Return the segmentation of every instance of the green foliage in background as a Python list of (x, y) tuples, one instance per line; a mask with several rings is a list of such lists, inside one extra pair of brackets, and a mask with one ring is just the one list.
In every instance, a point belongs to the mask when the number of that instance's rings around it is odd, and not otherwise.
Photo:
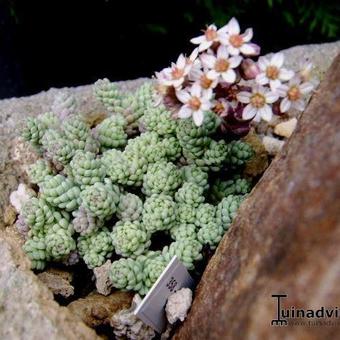
[[(280, 13), (287, 25), (294, 28), (304, 29), (310, 34), (315, 33), (320, 34), (326, 38), (335, 38), (339, 35), (340, 19), (339, 13), (340, 11), (340, 3), (333, 0), (321, 0), (317, 1), (303, 0), (248, 0), (231, 0), (227, 1), (223, 0), (196, 0), (195, 10), (200, 9), (206, 12), (209, 22), (213, 22), (219, 26), (223, 26), (232, 16), (239, 17), (248, 12), (258, 8), (266, 9), (270, 13)], [(148, 24), (148, 29), (154, 32), (163, 33), (167, 31), (166, 26), (150, 24)], [(190, 23), (194, 22), (195, 17), (194, 10), (184, 11), (183, 16)]]

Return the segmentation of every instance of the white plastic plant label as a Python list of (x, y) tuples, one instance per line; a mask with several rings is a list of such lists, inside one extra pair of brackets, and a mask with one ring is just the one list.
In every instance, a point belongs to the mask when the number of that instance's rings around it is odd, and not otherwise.
[(186, 268), (178, 259), (175, 255), (154, 284), (145, 297), (133, 313), (145, 323), (150, 326), (155, 330), (160, 333), (164, 330), (166, 324), (165, 307), (168, 297), (181, 288), (193, 288), (194, 282)]

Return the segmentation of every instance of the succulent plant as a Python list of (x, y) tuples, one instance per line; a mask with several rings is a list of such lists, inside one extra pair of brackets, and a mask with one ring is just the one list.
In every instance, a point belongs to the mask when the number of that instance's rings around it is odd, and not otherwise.
[(90, 128), (84, 120), (80, 115), (73, 115), (68, 117), (67, 118), (63, 123), (62, 128), (66, 138), (73, 142), (76, 146), (78, 148), (82, 148), (77, 145), (81, 142), (85, 142), (88, 137), (90, 133)]
[(216, 214), (216, 219), (218, 224), (222, 226), (224, 230), (227, 230), (235, 217), (237, 213), (237, 211), (241, 203), (244, 198), (244, 196), (238, 195), (230, 195), (224, 198), (223, 198), (221, 202), (217, 205)]
[(70, 168), (72, 173), (72, 177), (75, 183), (82, 187), (84, 187), (95, 184), (95, 183), (103, 181), (104, 177), (105, 177), (106, 173), (104, 165), (101, 161), (94, 153), (78, 150), (77, 150), (74, 155), (70, 163)]
[(217, 245), (221, 239), (224, 233), (222, 226), (215, 221), (211, 220), (213, 221), (210, 221), (199, 229), (197, 233), (197, 238), (199, 242), (203, 245), (208, 245), (211, 249), (215, 249)]
[(158, 194), (162, 193), (167, 194), (173, 194), (177, 188), (181, 185), (182, 179), (180, 170), (173, 163), (162, 161), (149, 165), (147, 172), (144, 177), (143, 182), (143, 192), (148, 196), (154, 194)]
[(248, 143), (241, 141), (233, 141), (228, 144), (229, 150), (229, 152), (228, 163), (234, 166), (241, 166), (245, 164), (254, 155), (254, 151)]
[(143, 203), (141, 199), (136, 195), (131, 193), (127, 193), (125, 194), (121, 194), (119, 203), (117, 209), (117, 217), (122, 221), (137, 221), (141, 220), (143, 208)]
[[(51, 256), (52, 259), (56, 260), (60, 260), (67, 257), (70, 253), (76, 249), (76, 244), (73, 238), (69, 228), (63, 228), (59, 222), (50, 227), (47, 233), (45, 238), (46, 248), (47, 253)], [(62, 222), (65, 223), (65, 221)]]
[(166, 151), (165, 152), (165, 156), (167, 160), (173, 162), (180, 158), (182, 153), (182, 149), (180, 144), (178, 140), (175, 136), (170, 135), (163, 138), (160, 142), (161, 148)]
[(41, 141), (43, 149), (45, 150), (45, 154), (47, 158), (53, 161), (58, 164), (65, 165), (69, 163), (73, 156), (76, 149), (74, 144), (70, 141), (66, 139), (66, 138), (61, 131), (53, 129), (47, 129)]
[(170, 233), (171, 237), (175, 240), (181, 240), (187, 238), (192, 239), (196, 239), (197, 241), (197, 236), (196, 227), (194, 224), (190, 224), (180, 223), (182, 224), (177, 224), (173, 227), (170, 229)]
[(181, 262), (190, 270), (194, 270), (194, 263), (202, 259), (202, 253), (201, 255), (202, 248), (202, 244), (198, 241), (190, 238), (186, 238), (174, 242), (169, 245), (171, 246), (165, 246), (163, 249), (163, 254), (169, 262), (175, 254)]
[(34, 146), (38, 147), (41, 143), (42, 138), (47, 128), (47, 127), (40, 119), (36, 118), (29, 117), (26, 121), (25, 125), (22, 131), (22, 135), (25, 140), (30, 142)]
[(182, 167), (182, 172), (184, 181), (187, 182), (195, 183), (201, 187), (205, 190), (209, 188), (208, 179), (208, 173), (200, 167), (196, 165), (192, 164), (193, 165), (189, 165)]
[(143, 253), (149, 247), (151, 243), (150, 238), (150, 234), (146, 231), (144, 227), (140, 222), (136, 221), (132, 222), (131, 221), (127, 221), (115, 226), (112, 232), (112, 240), (116, 253), (123, 256), (133, 258)]
[(38, 115), (37, 118), (38, 119), (46, 126), (46, 129), (53, 128), (58, 128), (58, 127), (60, 124), (58, 117), (52, 112), (45, 112), (45, 113)]
[(166, 109), (163, 105), (160, 105), (156, 107), (151, 107), (147, 109), (141, 119), (141, 122), (146, 131), (155, 131), (158, 135), (163, 136), (175, 133), (177, 122), (174, 118), (171, 117), (171, 112)]
[(194, 224), (196, 220), (197, 208), (194, 206), (189, 204), (183, 203), (184, 204), (180, 203), (182, 204), (177, 204), (176, 211), (176, 219), (177, 223), (192, 224)]
[(23, 247), (23, 249), (31, 261), (31, 268), (34, 269), (38, 270), (42, 270), (45, 268), (46, 264), (50, 259), (50, 258), (46, 250), (46, 245), (45, 238), (43, 237), (35, 237), (27, 239)]
[(72, 221), (73, 225), (75, 231), (82, 235), (82, 236), (90, 234), (99, 229), (103, 226), (103, 221), (92, 214), (82, 206), (80, 206), (77, 210), (72, 213), (74, 217), (73, 222)]
[(127, 135), (124, 130), (125, 126), (126, 126), (126, 122), (123, 116), (119, 114), (115, 114), (103, 120), (100, 124), (96, 126), (95, 130), (95, 134), (102, 147), (105, 149), (116, 148), (123, 147), (127, 142)]
[(106, 175), (111, 179), (113, 183), (118, 183), (124, 185), (126, 185), (128, 182), (130, 174), (129, 167), (129, 162), (125, 156), (120, 150), (112, 149), (113, 150), (108, 150), (103, 153), (101, 160), (106, 170)]
[(48, 161), (41, 159), (39, 159), (29, 167), (28, 171), (28, 176), (31, 182), (35, 184), (38, 184), (43, 182), (48, 175), (53, 175), (53, 171)]
[(41, 189), (42, 195), (40, 196), (53, 206), (67, 211), (71, 211), (76, 210), (79, 205), (79, 199), (80, 191), (79, 187), (75, 185), (73, 181), (59, 174), (54, 176), (48, 176), (42, 184)]
[(203, 189), (203, 188), (198, 185), (194, 183), (188, 182), (184, 182), (183, 184), (178, 190), (175, 194), (175, 201), (179, 203), (193, 205), (191, 206), (197, 207), (199, 204), (204, 202)]
[(113, 249), (111, 234), (109, 230), (105, 226), (96, 232), (84, 236), (80, 236), (77, 241), (77, 247), (80, 255), (83, 257), (84, 261), (90, 269), (92, 269), (101, 265), (112, 255)]
[(215, 217), (216, 207), (208, 203), (203, 203), (198, 206), (198, 207), (196, 211), (196, 217), (195, 222), (196, 226), (201, 227), (202, 227), (210, 222), (215, 222)]
[(230, 179), (226, 180), (216, 179), (212, 186), (211, 185), (211, 190), (210, 195), (213, 201), (217, 203), (221, 201), (225, 197), (232, 195), (244, 195), (248, 193), (251, 189), (251, 184), (249, 180), (242, 178), (238, 175), (237, 175)]
[(145, 290), (143, 282), (144, 278), (143, 267), (142, 263), (137, 259), (135, 260), (130, 258), (126, 259), (122, 258), (113, 262), (109, 273), (109, 277), (111, 281), (113, 286), (118, 289), (125, 290), (130, 290), (138, 292), (141, 291), (145, 294)]
[(216, 141), (212, 140), (209, 146), (205, 151), (203, 155), (202, 159), (198, 159), (196, 160), (196, 164), (203, 167), (207, 167), (209, 170), (216, 171), (220, 171), (227, 159), (229, 154), (229, 150), (228, 146), (224, 140)]
[(44, 235), (45, 231), (45, 226), (53, 223), (55, 219), (54, 213), (55, 209), (50, 206), (46, 201), (41, 198), (32, 197), (32, 198), (25, 202), (22, 209), (21, 215), (26, 223), (30, 228), (30, 234), (36, 236), (40, 235)]
[(158, 278), (162, 273), (167, 265), (169, 261), (161, 254), (157, 255), (156, 253), (154, 256), (148, 256), (145, 260), (143, 264), (143, 273), (144, 275), (143, 282), (146, 289), (149, 290), (157, 280)]
[(124, 152), (125, 155), (129, 158), (141, 157), (146, 160), (147, 163), (153, 163), (162, 160), (166, 159), (166, 151), (163, 146), (158, 136), (155, 132), (146, 132), (141, 135), (129, 140)]
[(111, 181), (106, 178), (104, 183), (98, 182), (90, 186), (88, 186), (81, 192), (80, 197), (83, 207), (91, 214), (101, 219), (107, 219), (111, 217), (116, 211), (119, 200), (120, 191), (118, 185), (113, 185)]
[(166, 195), (162, 194), (154, 194), (147, 198), (144, 203), (144, 209), (142, 215), (142, 220), (146, 230), (151, 233), (162, 230), (167, 230), (171, 228), (174, 224), (176, 220), (176, 205), (171, 196)]

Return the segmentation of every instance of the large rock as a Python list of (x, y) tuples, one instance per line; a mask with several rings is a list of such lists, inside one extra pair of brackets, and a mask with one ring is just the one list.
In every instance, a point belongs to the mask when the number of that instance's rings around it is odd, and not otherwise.
[(34, 340), (47, 339), (51, 340), (70, 339), (88, 339), (90, 340), (99, 339), (94, 331), (86, 326), (78, 319), (65, 307), (61, 307), (54, 301), (52, 292), (29, 270), (30, 264), (16, 239), (15, 235), (11, 235), (7, 232), (2, 232), (0, 239), (0, 339), (13, 339)]
[[(309, 106), (302, 116), (294, 133), (279, 155), (273, 162), (247, 199), (241, 206), (239, 213), (230, 230), (224, 237), (209, 264), (198, 287), (193, 305), (186, 321), (176, 335), (174, 339), (276, 339), (334, 339), (339, 337), (339, 328), (335, 326), (297, 326), (277, 327), (271, 326), (271, 320), (276, 318), (276, 300), (270, 295), (281, 293), (289, 295), (283, 301), (284, 308), (294, 307), (307, 309), (325, 307), (338, 307), (340, 300), (340, 259), (339, 255), (340, 233), (340, 91), (340, 55), (334, 62)], [(339, 322), (335, 318), (320, 320)]]

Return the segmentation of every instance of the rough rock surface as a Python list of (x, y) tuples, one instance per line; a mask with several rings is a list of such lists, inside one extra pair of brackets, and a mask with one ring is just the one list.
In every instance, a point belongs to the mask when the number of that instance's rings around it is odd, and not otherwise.
[(100, 294), (96, 293), (92, 293), (83, 299), (79, 299), (73, 302), (68, 305), (68, 309), (75, 315), (81, 319), (84, 323), (91, 327), (97, 327), (103, 324), (109, 324), (112, 316), (116, 313), (122, 310), (128, 309), (130, 307), (133, 296), (133, 293), (118, 291), (116, 291), (108, 296), (104, 296)]
[(24, 254), (15, 235), (9, 235), (9, 231), (0, 233), (0, 339), (17, 339), (34, 340), (47, 339), (51, 340), (70, 339), (99, 339), (94, 331), (87, 327), (80, 321), (74, 317), (68, 309), (64, 307), (60, 307), (53, 299), (53, 294), (46, 286), (42, 284), (34, 273), (29, 270), (30, 266), (29, 260)]
[[(285, 327), (271, 327), (271, 320), (276, 318), (276, 302), (270, 295), (282, 293), (289, 295), (283, 301), (283, 306), (310, 309), (317, 309), (322, 306), (336, 308), (340, 300), (340, 259), (339, 254), (340, 232), (340, 94), (339, 88), (340, 78), (340, 55), (334, 62), (324, 80), (298, 124), (291, 138), (271, 165), (250, 195), (241, 206), (240, 211), (230, 230), (224, 237), (209, 264), (198, 287), (193, 305), (187, 319), (174, 338), (177, 339), (334, 339), (339, 337), (339, 326), (324, 326), (314, 327), (289, 325)], [(336, 322), (340, 319), (330, 319)]]
[(71, 272), (66, 271), (58, 269), (50, 269), (38, 274), (38, 278), (56, 295), (60, 295), (64, 297), (68, 297), (74, 294), (74, 288), (71, 283), (73, 276)]

